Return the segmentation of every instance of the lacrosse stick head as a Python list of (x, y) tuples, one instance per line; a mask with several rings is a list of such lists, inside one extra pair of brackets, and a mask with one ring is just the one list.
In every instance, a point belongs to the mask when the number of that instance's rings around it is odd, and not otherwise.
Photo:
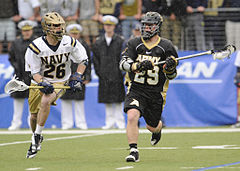
[(5, 93), (10, 94), (17, 91), (24, 91), (28, 89), (28, 87), (24, 82), (17, 80), (15, 77), (6, 84), (4, 89)]
[(215, 59), (219, 59), (222, 60), (226, 58), (230, 58), (230, 55), (236, 51), (236, 47), (233, 45), (228, 45), (223, 48), (223, 49), (212, 53), (214, 61)]

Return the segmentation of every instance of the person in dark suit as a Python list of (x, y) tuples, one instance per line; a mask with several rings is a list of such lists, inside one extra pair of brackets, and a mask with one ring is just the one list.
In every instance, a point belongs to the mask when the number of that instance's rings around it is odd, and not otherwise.
[(94, 68), (96, 73), (99, 78), (98, 97), (98, 103), (104, 103), (106, 112), (105, 126), (102, 127), (102, 129), (108, 129), (116, 127), (121, 129), (125, 128), (125, 123), (124, 116), (122, 110), (122, 103), (124, 100), (125, 92), (123, 80), (123, 75), (119, 68), (118, 64), (119, 64), (121, 57), (122, 48), (124, 45), (124, 39), (119, 35), (114, 32), (115, 27), (119, 20), (115, 17), (110, 15), (103, 16), (103, 22), (105, 34), (97, 38), (96, 42), (93, 46), (92, 50), (93, 52), (93, 60)]
[[(21, 31), (21, 35), (13, 42), (9, 52), (9, 60), (14, 69), (15, 77), (20, 80), (24, 81), (25, 83), (29, 85), (30, 83), (31, 78), (29, 74), (25, 71), (25, 62), (24, 57), (25, 59), (25, 53), (28, 46), (33, 40), (34, 39), (33, 30), (34, 27), (37, 26), (37, 23), (29, 20), (22, 20), (18, 25), (18, 27)], [(12, 93), (11, 96), (13, 99), (13, 103), (14, 109), (13, 118), (11, 124), (11, 126), (7, 129), (10, 130), (16, 130), (20, 128), (22, 123), (22, 115), (24, 104), (25, 99), (28, 98), (29, 91), (25, 89), (25, 91)]]

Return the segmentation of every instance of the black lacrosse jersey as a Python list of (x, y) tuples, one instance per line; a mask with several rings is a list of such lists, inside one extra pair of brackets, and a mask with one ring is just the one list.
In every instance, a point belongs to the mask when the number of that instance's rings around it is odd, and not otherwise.
[[(150, 46), (140, 37), (136, 37), (138, 38), (131, 39), (127, 44), (127, 48), (123, 51), (122, 56), (131, 58), (135, 63), (136, 61), (140, 62), (147, 59), (151, 60), (155, 63), (161, 61), (165, 61), (167, 57), (171, 56), (171, 55), (175, 57), (175, 58), (179, 57), (173, 45), (169, 40), (159, 37), (159, 39), (156, 43), (151, 46)], [(130, 82), (129, 86), (130, 89), (134, 89), (140, 91), (152, 93), (156, 92), (157, 93), (166, 92), (168, 88), (169, 81), (166, 77), (165, 73), (163, 73), (162, 68), (163, 65), (154, 66), (153, 70), (149, 70), (137, 73), (131, 72), (129, 72), (129, 76)]]

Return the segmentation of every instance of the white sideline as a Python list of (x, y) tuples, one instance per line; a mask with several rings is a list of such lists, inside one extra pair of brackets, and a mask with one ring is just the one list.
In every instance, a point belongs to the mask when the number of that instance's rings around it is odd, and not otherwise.
[[(107, 134), (121, 134), (126, 132), (126, 130), (119, 130), (115, 129), (109, 130), (95, 130), (89, 129), (91, 130), (45, 130), (44, 129), (43, 134), (84, 134), (82, 135), (78, 135), (65, 137), (61, 137), (44, 139), (44, 141), (50, 141), (68, 139), (72, 139), (86, 137), (102, 135)], [(162, 132), (162, 133), (166, 134), (171, 133), (203, 133), (210, 132), (208, 133), (225, 132), (240, 132), (240, 128), (199, 128), (193, 129), (185, 128), (187, 129), (182, 128), (176, 129), (168, 128), (164, 128)], [(12, 131), (0, 130), (0, 135), (12, 134), (27, 134), (31, 135), (33, 133), (29, 130), (24, 130)], [(14, 142), (6, 143), (2, 143), (1, 142), (0, 147), (3, 146), (18, 144), (29, 143), (32, 141), (18, 141)], [(142, 133), (151, 133), (146, 129), (140, 129), (139, 132)]]
[(123, 170), (135, 168), (132, 166), (126, 166), (124, 167), (116, 168), (116, 170)]
[[(76, 136), (60, 137), (52, 138), (44, 139), (44, 141), (52, 141), (59, 140), (68, 139), (72, 139), (86, 137), (101, 135), (104, 135), (100, 133), (95, 133), (97, 134), (92, 134), (80, 135)], [(3, 146), (18, 144), (31, 143), (31, 141), (15, 141), (17, 142), (4, 143), (0, 143), (0, 147)]]
[[(120, 129), (101, 130), (97, 129), (81, 130), (75, 129), (69, 130), (45, 129), (44, 131), (43, 129), (43, 134), (121, 134), (126, 133), (126, 130), (124, 129), (118, 130)], [(240, 132), (240, 128), (164, 128), (162, 131), (162, 133), (166, 134), (171, 133), (207, 133), (226, 132)], [(31, 130), (19, 130), (15, 131), (1, 130), (0, 128), (0, 135), (3, 134), (30, 134), (32, 133)], [(151, 133), (146, 129), (140, 129), (139, 132), (142, 133)]]

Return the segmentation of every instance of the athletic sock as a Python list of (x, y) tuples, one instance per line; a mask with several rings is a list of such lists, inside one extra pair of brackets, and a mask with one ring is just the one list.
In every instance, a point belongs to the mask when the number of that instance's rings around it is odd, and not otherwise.
[(35, 133), (38, 134), (40, 134), (41, 136), (42, 131), (44, 127), (45, 126), (41, 126), (37, 124)]
[(132, 143), (130, 144), (129, 145), (130, 149), (133, 148), (137, 149), (137, 144), (136, 143)]

